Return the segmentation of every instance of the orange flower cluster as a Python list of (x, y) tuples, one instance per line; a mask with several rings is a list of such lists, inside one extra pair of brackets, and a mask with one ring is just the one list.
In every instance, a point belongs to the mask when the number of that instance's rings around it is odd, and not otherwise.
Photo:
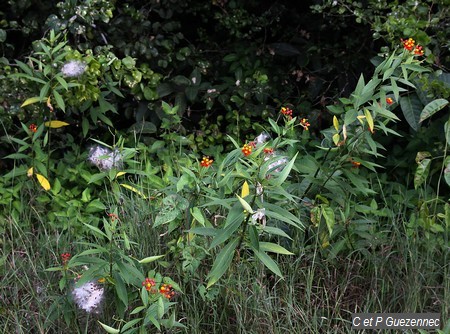
[(306, 118), (302, 118), (300, 121), (300, 125), (306, 130), (308, 130), (310, 125), (310, 124)]
[(250, 144), (244, 144), (244, 146), (242, 148), (242, 152), (244, 155), (245, 156), (249, 156), (252, 152), (253, 147), (252, 143), (248, 143)]
[(29, 128), (31, 132), (36, 133), (37, 131), (37, 125), (33, 123), (33, 124), (30, 125)]
[(66, 266), (71, 257), (71, 254), (69, 253), (62, 253), (61, 256), (62, 263), (65, 267)]
[(145, 279), (142, 283), (142, 284), (145, 288), (147, 291), (151, 291), (152, 289), (156, 284), (155, 280), (154, 279), (146, 278)]
[(160, 292), (165, 298), (170, 299), (174, 297), (176, 293), (172, 286), (173, 285), (167, 284), (162, 284), (159, 290)]
[(414, 55), (422, 56), (424, 54), (423, 47), (415, 44), (415, 40), (411, 38), (409, 38), (406, 40), (401, 39), (401, 41), (405, 49), (414, 53)]
[(394, 102), (392, 98), (388, 97), (387, 99), (386, 97), (386, 102), (388, 105), (392, 105)]
[(264, 148), (263, 152), (265, 153), (263, 154), (270, 155), (274, 153), (274, 149), (272, 148)]
[(214, 161), (214, 160), (207, 156), (204, 156), (200, 163), (201, 166), (204, 167), (208, 167), (212, 165)]
[(293, 111), (291, 109), (286, 107), (282, 107), (280, 111), (283, 114), (289, 117), (290, 118), (292, 118)]
[(113, 220), (113, 222), (117, 219), (119, 219), (118, 215), (117, 215), (113, 213), (108, 213), (108, 218), (109, 216), (112, 222)]
[(359, 168), (361, 164), (362, 163), (352, 160), (351, 162), (353, 166), (353, 168)]

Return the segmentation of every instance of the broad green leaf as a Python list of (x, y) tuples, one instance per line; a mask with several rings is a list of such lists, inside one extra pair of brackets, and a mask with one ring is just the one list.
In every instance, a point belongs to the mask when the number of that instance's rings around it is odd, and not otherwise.
[(236, 238), (229, 242), (221, 251), (218, 255), (214, 262), (211, 270), (208, 275), (209, 280), (207, 284), (207, 288), (208, 288), (215, 284), (223, 275), (228, 269), (234, 257), (236, 247), (238, 246), (240, 238), (236, 236)]
[(156, 256), (152, 256), (144, 258), (138, 261), (139, 263), (143, 264), (152, 262), (157, 260), (165, 256), (163, 255), (158, 255)]
[(427, 104), (423, 109), (420, 115), (419, 123), (422, 122), (440, 110), (447, 106), (449, 102), (445, 99), (436, 99)]
[(58, 128), (70, 125), (71, 124), (62, 121), (54, 120), (53, 121), (49, 121), (44, 123), (45, 126), (51, 128)]
[(102, 323), (103, 322), (98, 321), (98, 322), (103, 328), (106, 332), (112, 334), (116, 334), (120, 333), (120, 330), (118, 329), (116, 329), (107, 325)]
[(324, 218), (330, 235), (331, 237), (334, 228), (335, 222), (335, 215), (333, 209), (327, 206), (323, 206), (321, 212), (322, 210), (322, 215)]
[(345, 112), (345, 110), (342, 106), (336, 105), (329, 105), (325, 107), (331, 112), (331, 113), (335, 115), (339, 115)]
[(422, 104), (419, 98), (415, 95), (408, 95), (400, 98), (400, 105), (404, 116), (406, 120), (410, 126), (414, 131), (417, 131), (419, 127), (419, 123), (420, 115), (422, 111)]
[(279, 254), (289, 255), (293, 255), (295, 254), (287, 250), (283, 247), (275, 243), (267, 242), (260, 242), (259, 245), (261, 251), (266, 252), (271, 252)]
[(253, 249), (254, 253), (263, 264), (270, 270), (278, 276), (283, 279), (283, 276), (277, 264), (267, 253)]
[(414, 187), (417, 191), (417, 189), (421, 184), (425, 182), (428, 176), (430, 169), (431, 163), (431, 159), (425, 158), (419, 162), (414, 176)]

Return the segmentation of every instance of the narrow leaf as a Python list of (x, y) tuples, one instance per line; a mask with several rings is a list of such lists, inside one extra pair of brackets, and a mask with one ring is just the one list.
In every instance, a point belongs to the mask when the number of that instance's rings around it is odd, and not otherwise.
[(283, 279), (283, 275), (282, 275), (280, 270), (276, 262), (267, 254), (265, 252), (253, 250), (255, 254), (261, 262), (270, 270), (278, 276)]
[(156, 255), (158, 256), (153, 256), (147, 257), (138, 261), (138, 262), (142, 264), (147, 263), (149, 263), (157, 260), (165, 256), (163, 255)]
[(218, 255), (214, 262), (213, 266), (208, 276), (209, 280), (207, 284), (207, 288), (208, 288), (215, 284), (223, 275), (228, 269), (234, 257), (235, 250), (239, 243), (239, 239), (240, 238), (236, 237), (224, 247)]
[(41, 102), (45, 99), (41, 99), (41, 98), (37, 96), (38, 97), (32, 97), (27, 99), (22, 103), (21, 107), (23, 107), (39, 102)]
[(71, 124), (62, 121), (54, 120), (53, 121), (49, 121), (44, 123), (44, 125), (50, 128), (59, 128), (70, 125)]
[(118, 329), (116, 329), (107, 325), (102, 323), (103, 322), (98, 321), (98, 322), (103, 328), (106, 332), (112, 334), (116, 334), (120, 333), (120, 330)]
[(259, 245), (261, 251), (267, 252), (271, 252), (279, 254), (289, 255), (293, 255), (295, 254), (287, 250), (283, 247), (275, 243), (267, 242), (260, 242)]

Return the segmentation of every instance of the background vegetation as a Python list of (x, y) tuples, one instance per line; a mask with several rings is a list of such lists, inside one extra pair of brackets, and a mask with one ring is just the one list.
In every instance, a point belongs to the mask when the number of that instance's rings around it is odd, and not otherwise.
[(152, 330), (167, 333), (350, 333), (352, 312), (440, 312), (443, 333), (450, 333), (450, 201), (450, 125), (448, 101), (450, 94), (450, 17), (448, 0), (404, 1), (242, 1), (224, 0), (202, 1), (39, 1), (8, 1), (0, 7), (0, 233), (0, 328), (6, 333), (145, 333)]

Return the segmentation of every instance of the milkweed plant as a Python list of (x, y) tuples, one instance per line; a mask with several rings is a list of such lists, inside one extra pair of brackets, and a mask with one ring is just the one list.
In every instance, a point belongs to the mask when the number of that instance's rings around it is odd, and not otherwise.
[[(61, 272), (60, 289), (65, 290), (77, 309), (93, 316), (100, 314), (108, 298), (113, 298), (118, 316), (114, 321), (101, 320), (100, 325), (109, 333), (128, 333), (141, 332), (150, 326), (169, 328), (182, 325), (171, 312), (178, 298), (184, 298), (180, 286), (169, 277), (147, 266), (167, 255), (180, 261), (185, 280), (199, 274), (200, 265), (209, 267), (206, 277), (201, 277), (200, 290), (204, 295), (228, 279), (235, 266), (259, 264), (281, 280), (283, 276), (276, 258), (282, 256), (295, 256), (300, 250), (290, 248), (293, 235), (308, 230), (316, 233), (320, 248), (325, 249), (341, 234), (351, 246), (358, 237), (345, 225), (352, 213), (352, 207), (338, 199), (346, 193), (368, 196), (375, 194), (363, 170), (376, 172), (383, 147), (374, 136), (374, 132), (398, 135), (389, 125), (400, 120), (395, 111), (401, 96), (417, 89), (415, 80), (430, 71), (422, 64), (427, 51), (410, 38), (401, 42), (401, 47), (377, 58), (373, 76), (367, 81), (362, 74), (353, 93), (327, 108), (332, 115), (332, 126), (322, 131), (314, 143), (309, 132), (316, 126), (307, 116), (287, 105), (280, 106), (276, 119), (269, 119), (261, 132), (241, 141), (228, 136), (232, 149), (227, 152), (203, 154), (178, 148), (179, 156), (171, 155), (173, 165), (166, 168), (171, 174), (161, 175), (153, 168), (142, 171), (132, 158), (136, 155), (145, 153), (146, 148), (127, 149), (123, 137), (112, 146), (98, 141), (86, 151), (80, 169), (98, 168), (98, 173), (80, 172), (86, 182), (85, 191), (77, 191), (81, 202), (93, 203), (89, 212), (93, 216), (103, 214), (107, 209), (102, 200), (90, 198), (96, 187), (107, 185), (118, 202), (121, 192), (128, 191), (148, 202), (153, 212), (149, 223), (167, 242), (167, 254), (150, 254), (144, 259), (133, 258), (130, 251), (139, 241), (130, 241), (126, 232), (127, 219), (111, 208), (107, 217), (98, 217), (95, 223), (84, 221), (80, 224), (84, 234), (90, 236), (92, 241), (78, 244), (85, 249), (76, 254), (62, 253), (60, 266), (48, 270)], [(16, 75), (22, 80), (30, 80), (41, 86), (38, 95), (25, 101), (22, 107), (44, 103), (49, 116), (47, 122), (42, 118), (22, 125), (24, 138), (13, 139), (20, 149), (8, 158), (24, 162), (16, 176), (36, 177), (38, 187), (64, 202), (57, 180), (59, 170), (52, 169), (50, 142), (52, 131), (63, 131), (72, 125), (60, 114), (62, 119), (54, 119), (53, 108), (66, 110), (65, 99), (82, 90), (82, 76), (91, 75), (94, 60), (90, 59), (68, 59), (56, 73), (51, 65), (41, 64), (43, 71), (36, 74), (24, 63), (18, 64), (24, 73)], [(114, 110), (100, 91), (86, 108), (94, 111), (94, 120), (112, 126), (104, 112)], [(43, 47), (42, 54), (59, 64), (70, 55), (63, 42), (57, 43), (57, 36), (52, 35), (49, 42), (53, 48)], [(449, 104), (446, 99), (437, 99), (425, 104), (419, 122), (424, 121)], [(415, 179), (416, 188), (425, 182), (431, 161), (426, 154), (419, 159)], [(112, 81), (102, 87), (120, 98), (120, 94)], [(177, 115), (177, 107), (164, 103), (162, 108), (170, 115)], [(85, 136), (89, 130), (89, 123), (83, 115), (81, 128)], [(449, 121), (445, 126), (447, 145), (450, 140)], [(450, 164), (445, 151), (445, 169)], [(125, 175), (133, 175), (137, 178), (120, 179)], [(104, 109), (93, 106), (96, 100)]]

